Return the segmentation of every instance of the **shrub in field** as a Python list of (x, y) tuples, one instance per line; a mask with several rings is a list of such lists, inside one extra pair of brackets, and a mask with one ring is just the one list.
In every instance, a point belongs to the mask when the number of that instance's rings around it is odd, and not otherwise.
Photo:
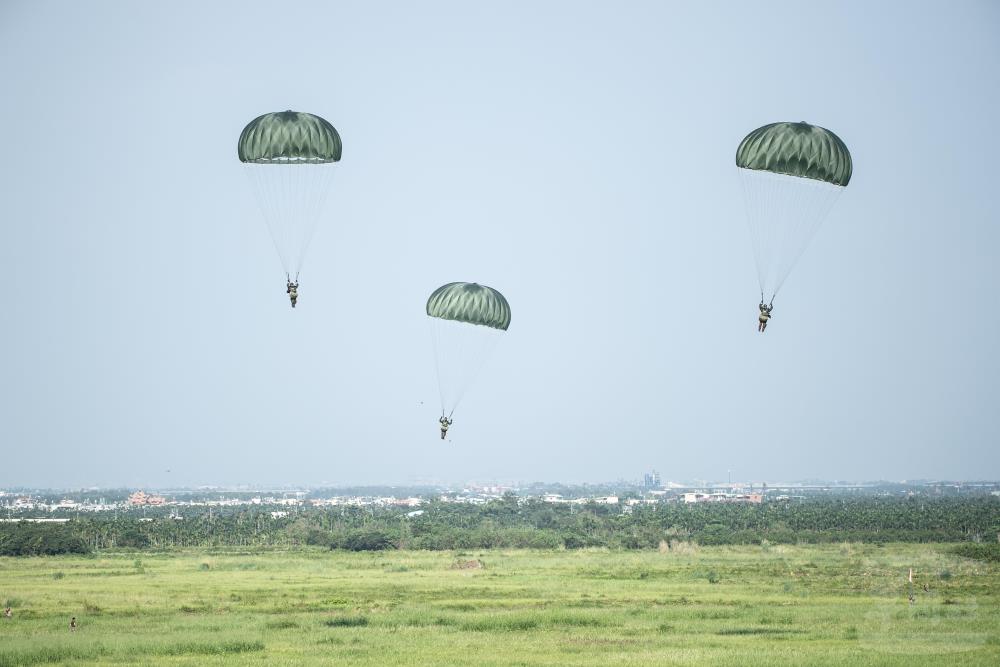
[(594, 538), (588, 537), (584, 535), (571, 533), (567, 533), (562, 536), (563, 546), (567, 549), (577, 549), (596, 546), (601, 546), (601, 540)]
[(777, 628), (767, 628), (747, 627), (745, 628), (726, 628), (716, 631), (717, 635), (727, 636), (772, 635), (778, 635), (796, 633), (796, 634), (804, 632), (800, 630)]
[(194, 614), (195, 613), (203, 613), (209, 610), (207, 606), (202, 603), (197, 605), (190, 605), (186, 604), (179, 607), (179, 610), (184, 613)]
[(720, 523), (714, 523), (704, 527), (704, 529), (696, 533), (697, 542), (702, 545), (716, 545), (731, 544), (733, 533), (731, 529)]
[(91, 645), (56, 645), (40, 646), (25, 650), (4, 650), (0, 647), (0, 667), (23, 667), (40, 664), (69, 664), (80, 661), (91, 661), (109, 653), (105, 646), (98, 644)]
[(351, 551), (377, 551), (395, 548), (393, 537), (387, 532), (376, 529), (361, 529), (350, 531), (344, 535), (333, 539), (330, 544), (331, 549), (339, 548)]
[(198, 642), (186, 642), (175, 644), (144, 646), (138, 647), (143, 655), (179, 656), (188, 655), (222, 655), (261, 651), (265, 649), (265, 645), (258, 641), (233, 640), (214, 643)]
[(960, 556), (986, 562), (1000, 562), (1000, 543), (964, 543), (954, 547), (953, 552)]
[[(551, 627), (602, 627), (609, 624), (607, 620), (596, 616), (583, 615), (579, 614), (561, 613), (560, 612), (545, 615), (541, 620), (545, 625)], [(620, 621), (616, 620), (615, 625), (620, 624)]]
[(464, 532), (451, 529), (442, 528), (414, 538), (410, 543), (412, 548), (424, 550), (449, 550), (454, 549), (467, 543), (463, 536)]
[(539, 626), (539, 621), (535, 618), (509, 614), (493, 616), (466, 622), (461, 625), (461, 629), (468, 631), (491, 632), (509, 632), (533, 630)]
[(751, 545), (760, 544), (763, 540), (758, 531), (746, 529), (748, 530), (745, 530), (734, 531), (731, 538), (730, 544)]
[(367, 626), (369, 622), (368, 618), (364, 616), (340, 616), (323, 620), (323, 624), (329, 627), (356, 627)]
[(533, 528), (518, 528), (504, 529), (498, 533), (498, 544), (492, 544), (486, 540), (482, 540), (477, 546), (481, 548), (522, 548), (545, 549), (554, 549), (563, 545), (562, 539), (554, 533)]
[(439, 627), (456, 625), (458, 621), (455, 617), (443, 615), (431, 616), (422, 612), (407, 612), (407, 613), (396, 615), (392, 618), (391, 624), (400, 627)]
[(329, 547), (333, 544), (334, 538), (333, 534), (330, 531), (318, 529), (310, 529), (306, 535), (305, 542), (307, 545), (316, 546)]

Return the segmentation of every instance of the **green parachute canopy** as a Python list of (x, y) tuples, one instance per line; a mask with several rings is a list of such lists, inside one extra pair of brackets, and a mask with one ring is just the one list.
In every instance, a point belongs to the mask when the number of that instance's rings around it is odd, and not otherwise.
[(319, 164), (337, 162), (341, 159), (342, 149), (341, 139), (336, 129), (326, 120), (316, 115), (289, 110), (261, 115), (253, 120), (243, 130), (238, 141), (238, 154), (240, 162), (263, 164)]
[(511, 316), (509, 304), (503, 295), (497, 290), (474, 283), (454, 282), (445, 285), (435, 290), (428, 299), (426, 306), (426, 312), (429, 317), (468, 323), (506, 331), (509, 325)]
[(852, 174), (852, 161), (850, 153), (842, 140), (829, 130), (803, 122), (798, 123), (780, 122), (763, 126), (748, 134), (739, 145), (736, 155), (737, 167), (817, 180), (840, 186), (847, 186)]

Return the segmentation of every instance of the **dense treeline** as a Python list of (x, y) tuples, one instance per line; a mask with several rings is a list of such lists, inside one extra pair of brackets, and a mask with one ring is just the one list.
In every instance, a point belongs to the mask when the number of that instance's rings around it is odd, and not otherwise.
[(176, 518), (114, 518), (94, 515), (59, 525), (7, 523), (0, 527), (0, 553), (9, 555), (77, 552), (81, 549), (162, 549), (192, 547), (275, 547), (307, 544), (347, 550), (511, 548), (579, 548), (591, 546), (630, 549), (654, 548), (672, 540), (691, 540), (703, 545), (814, 542), (937, 542), (996, 541), (1000, 527), (1000, 499), (986, 496), (967, 498), (831, 498), (761, 504), (695, 504), (667, 503), (623, 508), (618, 505), (574, 505), (524, 501), (512, 496), (480, 506), (432, 501), (423, 505), (423, 512), (409, 517), (406, 510), (350, 507), (315, 509), (307, 507), (275, 519), (264, 508), (237, 508)]
[(42, 524), (6, 524), (0, 532), (0, 556), (25, 556), (71, 554), (85, 554), (90, 552), (90, 548), (77, 530)]

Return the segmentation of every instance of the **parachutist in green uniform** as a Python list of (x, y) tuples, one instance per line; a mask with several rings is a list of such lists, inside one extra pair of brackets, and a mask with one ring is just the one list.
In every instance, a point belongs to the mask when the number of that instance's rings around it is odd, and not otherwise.
[(847, 146), (836, 134), (827, 129), (803, 122), (778, 122), (759, 127), (746, 135), (737, 148), (735, 164), (745, 187), (747, 217), (752, 238), (761, 295), (760, 332), (764, 332), (771, 312), (770, 303), (765, 310), (763, 296), (770, 293), (772, 301), (801, 254), (809, 244), (836, 199), (848, 187), (853, 171), (853, 162)]
[(294, 308), (296, 306), (298, 295), (297, 293), (298, 285), (297, 281), (293, 283), (289, 278), (287, 281), (286, 291), (289, 296), (291, 302), (291, 306)]
[(759, 305), (759, 325), (758, 330), (763, 333), (771, 316), (771, 312), (773, 308), (772, 304), (765, 305), (762, 299)]
[(448, 429), (453, 422), (452, 420), (442, 415), (442, 416), (439, 420), (441, 432), (441, 438), (442, 440), (446, 439)]

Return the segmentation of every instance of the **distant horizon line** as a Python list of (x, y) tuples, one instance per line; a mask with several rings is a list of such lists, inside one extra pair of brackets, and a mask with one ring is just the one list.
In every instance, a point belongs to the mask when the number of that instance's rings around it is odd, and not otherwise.
[(620, 480), (595, 482), (563, 481), (487, 481), (471, 480), (458, 482), (432, 481), (406, 482), (362, 482), (350, 483), (338, 482), (269, 484), (265, 483), (161, 485), (114, 485), (62, 486), (10, 485), (0, 486), (0, 493), (7, 494), (26, 491), (45, 492), (82, 492), (128, 490), (252, 492), (277, 491), (297, 491), (378, 488), (403, 488), (449, 490), (462, 487), (518, 489), (542, 486), (589, 487), (630, 486), (649, 489), (675, 489), (717, 487), (785, 487), (876, 488), (880, 486), (1000, 486), (1000, 480), (988, 479), (940, 479), (928, 478), (897, 480), (828, 480), (808, 478), (793, 480), (735, 480), (731, 481), (711, 480), (664, 480), (657, 485), (648, 486), (641, 480)]

